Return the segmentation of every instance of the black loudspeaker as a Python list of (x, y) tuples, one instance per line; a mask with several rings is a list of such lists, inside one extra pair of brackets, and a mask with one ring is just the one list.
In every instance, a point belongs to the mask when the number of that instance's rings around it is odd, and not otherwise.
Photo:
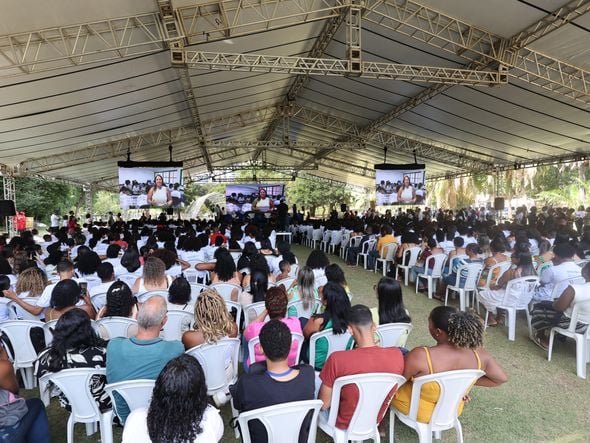
[(346, 212), (347, 210), (347, 205), (345, 204), (341, 204), (341, 212)]
[(496, 197), (494, 200), (494, 209), (497, 210), (504, 210), (504, 198), (502, 197)]
[(13, 200), (0, 200), (0, 217), (5, 217), (17, 215), (16, 214), (15, 204)]
[(166, 208), (166, 214), (169, 215), (173, 215), (174, 213), (174, 209), (170, 207), (171, 208)]

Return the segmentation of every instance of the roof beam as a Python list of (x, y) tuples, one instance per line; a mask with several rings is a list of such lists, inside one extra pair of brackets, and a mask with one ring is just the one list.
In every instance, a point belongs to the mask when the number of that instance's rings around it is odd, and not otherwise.
[(14, 34), (0, 35), (0, 71), (3, 76), (21, 75), (98, 62), (158, 52), (164, 50), (163, 36), (158, 13), (143, 14), (43, 29)]
[[(272, 117), (263, 134), (262, 140), (270, 140), (282, 118), (289, 118), (284, 116), (284, 108), (288, 107), (289, 103), (294, 101), (302, 89), (309, 79), (309, 74), (297, 74), (293, 80), (290, 87), (281, 104), (277, 109), (276, 113)], [(333, 17), (326, 21), (322, 30), (316, 39), (308, 56), (314, 58), (318, 58), (322, 56), (335, 35), (347, 14), (347, 10), (343, 8), (338, 16)], [(262, 149), (257, 149), (252, 158), (256, 161), (263, 151)]]
[[(363, 19), (462, 57), (477, 65), (483, 65), (483, 69), (494, 64), (499, 64), (511, 68), (509, 75), (523, 80), (545, 89), (585, 103), (590, 103), (590, 72), (528, 48), (524, 48), (515, 40), (503, 39), (499, 36), (420, 4), (411, 0), (367, 0)], [(575, 0), (542, 19), (538, 25), (534, 24), (515, 36), (515, 39), (521, 38), (528, 44), (555, 30), (574, 19), (588, 12), (587, 0)]]

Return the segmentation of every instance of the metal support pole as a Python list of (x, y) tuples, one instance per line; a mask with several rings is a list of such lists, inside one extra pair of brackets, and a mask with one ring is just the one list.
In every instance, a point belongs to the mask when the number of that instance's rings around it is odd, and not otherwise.
[(361, 23), (362, 15), (361, 0), (351, 0), (351, 5), (348, 12), (347, 23), (348, 27), (346, 37), (347, 35), (347, 55), (350, 62), (350, 69), (351, 73), (360, 75), (362, 72), (362, 60), (361, 53), (362, 55), (361, 42)]
[[(16, 202), (15, 195), (16, 197), (15, 186), (15, 179), (13, 175), (8, 174), (3, 176), (3, 192), (5, 200), (10, 200), (14, 201), (16, 207)], [(16, 233), (16, 228), (14, 224), (14, 217), (8, 216), (5, 221), (6, 221), (6, 227), (10, 237), (13, 237)]]

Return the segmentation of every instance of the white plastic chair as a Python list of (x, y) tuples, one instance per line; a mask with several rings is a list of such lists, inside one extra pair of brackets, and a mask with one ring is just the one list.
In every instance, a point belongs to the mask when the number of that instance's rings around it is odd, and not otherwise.
[(325, 252), (327, 252), (329, 243), (330, 243), (332, 231), (331, 230), (327, 230), (323, 233), (323, 237), (320, 245), (320, 249)]
[(243, 289), (238, 285), (233, 284), (229, 283), (217, 283), (209, 286), (210, 288), (214, 289), (227, 301), (232, 301), (232, 292), (237, 290), (236, 300), (239, 300), (239, 297)]
[(91, 297), (91, 302), (93, 306), (97, 312), (104, 306), (106, 305), (107, 298), (107, 293), (106, 292), (102, 293), (96, 294)]
[(352, 337), (348, 331), (345, 331), (341, 334), (334, 334), (332, 328), (329, 328), (312, 334), (309, 340), (309, 359), (310, 365), (315, 366), (316, 343), (321, 338), (327, 339), (328, 345), (326, 356), (326, 360), (332, 352), (346, 350), (349, 342)]
[(343, 233), (341, 237), (341, 241), (339, 246), (340, 250), (339, 251), (339, 255), (341, 259), (345, 258), (346, 247), (347, 248), (350, 242), (350, 239), (351, 233), (347, 231)]
[[(50, 382), (57, 386), (67, 399), (71, 407), (71, 412), (67, 424), (67, 442), (72, 443), (74, 440), (74, 427), (75, 423), (83, 423), (87, 424), (87, 430), (92, 429), (96, 422), (100, 422), (100, 427), (102, 440), (106, 443), (110, 443), (104, 438), (105, 430), (112, 427), (108, 414), (102, 414), (90, 390), (91, 378), (95, 375), (106, 375), (106, 369), (102, 368), (75, 368), (73, 369), (65, 369), (55, 373), (46, 374), (39, 379), (40, 385), (46, 385)], [(105, 434), (109, 435), (109, 430)], [(112, 437), (112, 429), (110, 434)]]
[(239, 426), (241, 430), (243, 443), (251, 443), (252, 441), (250, 436), (248, 423), (252, 420), (258, 420), (265, 426), (268, 438), (268, 442), (273, 443), (277, 442), (286, 443), (298, 443), (302, 425), (309, 412), (313, 410), (307, 441), (309, 443), (314, 443), (316, 439), (317, 425), (319, 411), (322, 405), (322, 400), (307, 400), (301, 401), (278, 404), (241, 413), (238, 417)]
[(348, 242), (348, 243), (342, 252), (341, 258), (345, 261), (346, 261), (348, 256), (349, 248), (353, 247), (357, 247), (359, 246), (362, 239), (362, 237), (360, 236), (354, 236), (356, 237), (351, 237)]
[[(334, 382), (331, 399), (331, 406), (327, 420), (324, 415), (320, 416), (318, 424), (320, 428), (333, 439), (335, 443), (345, 443), (349, 441), (359, 441), (370, 439), (376, 442), (380, 441), (378, 426), (378, 415), (384, 403), (391, 400), (391, 391), (398, 388), (406, 381), (402, 375), (387, 373), (367, 373), (346, 376), (337, 378)], [(347, 429), (340, 429), (335, 426), (339, 411), (341, 390), (345, 385), (356, 385), (359, 396), (356, 407)]]
[[(447, 257), (444, 253), (430, 255), (427, 259), (426, 258), (424, 267), (425, 269), (424, 273), (418, 274), (416, 278), (416, 293), (418, 293), (418, 288), (420, 279), (423, 278), (427, 280), (428, 296), (429, 299), (432, 299), (433, 292), (436, 288), (436, 281), (442, 277), (442, 273)], [(434, 264), (432, 268), (430, 268), (430, 262), (434, 260)]]
[(164, 298), (166, 301), (168, 298), (169, 294), (168, 290), (155, 290), (151, 291), (148, 291), (137, 295), (138, 302), (142, 303), (154, 296), (160, 296)]
[(252, 303), (243, 307), (244, 321), (245, 328), (259, 315), (266, 309), (264, 300), (260, 302)]
[[(509, 340), (515, 341), (516, 317), (516, 312), (523, 309), (526, 313), (527, 321), (530, 331), (530, 319), (529, 304), (539, 281), (538, 276), (526, 276), (509, 281), (506, 288), (504, 298), (505, 299), (496, 307), (507, 311), (508, 336)], [(485, 324), (487, 328), (487, 322), (490, 311), (486, 311)]]
[(449, 264), (449, 265), (446, 272), (443, 272), (443, 276), (447, 276), (451, 274), (456, 266), (456, 264), (459, 260), (464, 259), (469, 259), (468, 255), (464, 254), (458, 254), (460, 255), (455, 255), (455, 256), (448, 260)]
[[(458, 443), (463, 443), (462, 428), (457, 416), (458, 406), (471, 387), (486, 372), (475, 369), (468, 369), (443, 372), (417, 377), (413, 380), (412, 394), (409, 413), (406, 415), (394, 409), (390, 409), (390, 443), (394, 442), (394, 431), (395, 417), (418, 433), (420, 443), (430, 443), (432, 439), (432, 434), (453, 428), (456, 430)], [(429, 423), (423, 423), (416, 421), (420, 402), (420, 394), (423, 384), (435, 381), (440, 387), (440, 397), (434, 409)]]
[(314, 314), (321, 303), (319, 299), (315, 299), (314, 302), (309, 303), (308, 309), (305, 309), (304, 305), (302, 300), (295, 300), (288, 303), (287, 311), (290, 307), (294, 307), (297, 311), (296, 316), (298, 318), (310, 318)]
[(191, 289), (191, 299), (190, 304), (195, 304), (197, 300), (200, 293), (205, 290), (208, 289), (208, 286), (203, 284), (197, 283), (190, 283)]
[(155, 380), (141, 379), (136, 380), (129, 380), (108, 384), (104, 388), (110, 397), (113, 409), (104, 413), (102, 435), (103, 443), (113, 443), (112, 428), (112, 424), (114, 415), (121, 416), (116, 412), (115, 392), (124, 400), (128, 407), (130, 412), (136, 409), (148, 407), (151, 400), (153, 391), (155, 384)]
[(165, 340), (169, 341), (174, 340), (181, 340), (184, 331), (190, 329), (190, 325), (194, 320), (194, 315), (193, 313), (181, 310), (168, 310), (167, 315), (167, 320), (163, 327), (161, 334)]
[[(17, 303), (13, 301), (8, 301), (7, 305), (9, 312), (9, 318), (12, 320), (22, 319), (27, 320), (40, 321), (41, 317), (44, 315), (43, 312), (41, 314), (37, 315), (32, 314), (20, 307)], [(38, 300), (38, 297), (25, 297), (20, 299), (31, 305), (35, 306)]]
[[(469, 308), (469, 294), (473, 294), (474, 302), (476, 298), (477, 284), (483, 268), (483, 263), (468, 263), (468, 264), (461, 266), (457, 270), (456, 279), (454, 285), (448, 285), (445, 292), (445, 307), (448, 303), (449, 291), (457, 292), (459, 294), (460, 308), (461, 311), (465, 311), (468, 306)], [(463, 287), (460, 287), (461, 274), (465, 274), (465, 282)]]
[[(248, 341), (248, 354), (250, 361), (250, 365), (255, 362), (255, 350), (257, 345), (260, 346), (260, 341), (259, 336), (257, 336), (252, 338), (252, 339)], [(296, 355), (295, 364), (298, 364), (300, 361), (300, 356), (302, 347), (304, 340), (303, 335), (299, 333), (291, 331), (292, 341), (297, 341), (297, 351)]]
[(557, 299), (570, 284), (584, 284), (586, 279), (580, 275), (575, 276), (567, 278), (557, 282), (554, 284), (551, 295), (551, 300)]
[[(191, 348), (185, 352), (198, 360), (202, 367), (204, 372), (207, 385), (207, 395), (211, 396), (220, 391), (226, 391), (230, 385), (237, 381), (239, 356), (240, 340), (237, 338), (223, 338), (212, 344), (204, 344)], [(226, 375), (226, 363), (231, 360), (232, 370), (230, 380)]]
[(362, 257), (363, 261), (363, 265), (364, 269), (367, 269), (368, 258), (369, 252), (375, 249), (376, 241), (377, 243), (376, 239), (371, 239), (363, 243), (361, 251), (357, 255), (357, 260), (356, 265), (358, 266), (360, 258)]
[(183, 269), (183, 274), (188, 282), (192, 284), (192, 283), (196, 283), (198, 275), (199, 275), (199, 271), (193, 268), (188, 268), (184, 270)]
[(277, 281), (275, 284), (275, 286), (283, 285), (287, 291), (290, 288), (294, 281), (296, 281), (296, 277), (288, 277)]
[(293, 277), (296, 278), (299, 269), (299, 265), (297, 264), (292, 264), (291, 266), (291, 270), (289, 274), (289, 277)]
[(125, 283), (131, 288), (132, 288), (135, 282), (139, 277), (137, 275), (130, 273), (126, 273), (128, 274), (123, 274), (118, 276), (117, 279)]
[(315, 249), (317, 244), (321, 243), (323, 238), (323, 234), (321, 229), (316, 229), (312, 231), (311, 240), (310, 238), (309, 246), (313, 249)]
[(402, 259), (402, 263), (408, 263), (405, 265), (399, 263), (396, 267), (396, 280), (398, 277), (400, 269), (404, 271), (404, 282), (405, 286), (408, 286), (409, 280), (410, 269), (415, 266), (419, 256), (421, 249), (418, 245), (404, 250)]
[(45, 339), (46, 346), (50, 346), (53, 340), (53, 330), (58, 320), (50, 320), (52, 321), (48, 321), (43, 324), (43, 328)]
[(409, 323), (391, 323), (377, 326), (376, 331), (379, 341), (379, 347), (397, 347), (404, 346), (409, 335), (413, 328), (413, 325)]
[[(511, 260), (507, 260), (496, 264), (490, 267), (487, 276), (484, 286), (477, 287), (477, 296), (482, 291), (490, 289), (491, 282), (495, 272), (496, 272), (496, 269), (499, 269), (498, 276), (497, 274), (496, 282), (500, 279), (505, 272), (511, 267)], [(480, 298), (476, 297), (475, 303), (477, 311), (479, 315), (479, 299)]]
[[(36, 381), (33, 372), (34, 363), (37, 359), (37, 353), (34, 348), (30, 336), (30, 332), (32, 328), (43, 328), (44, 324), (40, 321), (28, 320), (7, 320), (0, 323), (0, 331), (4, 332), (8, 338), (12, 346), (12, 358), (15, 371), (20, 370), (26, 390), (36, 387)], [(5, 349), (10, 352), (8, 345)]]
[[(586, 366), (590, 359), (590, 300), (585, 302), (575, 303), (573, 307), (570, 319), (570, 323), (567, 329), (558, 327), (551, 328), (549, 339), (548, 357), (548, 361), (551, 361), (555, 333), (560, 334), (574, 339), (576, 344), (576, 372), (578, 377), (586, 379)], [(583, 323), (589, 325), (584, 334), (576, 333), (576, 327), (577, 323)]]
[(377, 257), (375, 261), (374, 270), (376, 274), (378, 266), (381, 262), (383, 271), (383, 276), (385, 276), (387, 271), (388, 263), (393, 263), (394, 261), (395, 253), (398, 247), (397, 243), (388, 243), (384, 245), (386, 252), (384, 257)]
[(334, 254), (336, 250), (336, 247), (340, 247), (342, 240), (342, 235), (343, 237), (342, 231), (332, 231), (329, 243), (327, 246), (327, 252), (330, 253)]
[(127, 338), (130, 337), (129, 330), (131, 326), (137, 325), (137, 321), (134, 319), (123, 317), (114, 316), (112, 317), (107, 317), (99, 319), (95, 323), (98, 328), (103, 327), (107, 332), (109, 339), (117, 337), (123, 337)]

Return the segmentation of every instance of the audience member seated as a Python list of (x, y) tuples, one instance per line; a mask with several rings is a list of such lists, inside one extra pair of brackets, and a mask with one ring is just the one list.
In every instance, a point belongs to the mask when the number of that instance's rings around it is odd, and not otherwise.
[[(403, 374), (407, 381), (394, 396), (392, 406), (404, 414), (408, 414), (414, 378), (419, 376), (454, 370), (469, 369), (480, 369), (485, 371), (485, 375), (478, 379), (475, 384), (479, 386), (494, 387), (507, 381), (507, 376), (502, 368), (488, 352), (483, 349), (483, 325), (481, 319), (472, 312), (461, 312), (451, 306), (439, 306), (431, 311), (429, 318), (429, 332), (437, 344), (431, 347), (418, 347), (409, 352), (405, 358), (405, 368)], [(440, 396), (440, 387), (435, 381), (422, 386), (417, 420), (422, 423), (429, 423), (433, 411)], [(458, 415), (462, 413), (464, 402), (459, 405)]]
[(194, 305), (190, 303), (191, 301), (191, 286), (187, 279), (181, 274), (179, 277), (175, 278), (171, 285), (170, 284), (168, 299), (168, 310), (183, 310), (189, 312), (194, 312)]
[(142, 270), (139, 253), (136, 245), (130, 245), (121, 258), (120, 264), (124, 271), (123, 272), (131, 274), (137, 274), (141, 275)]
[(267, 261), (262, 254), (259, 253), (251, 257), (249, 265), (249, 269), (250, 273), (244, 276), (242, 283), (242, 287), (246, 289), (249, 286), (251, 286), (250, 282), (253, 274), (257, 271), (263, 272), (267, 276), (267, 280), (274, 283), (276, 281), (276, 277), (272, 273), (269, 266)]
[(224, 300), (214, 289), (208, 288), (199, 294), (194, 309), (194, 320), (193, 330), (184, 332), (182, 338), (182, 342), (187, 350), (205, 343), (210, 344), (216, 343), (220, 339), (226, 337), (236, 338), (238, 333), (238, 328), (236, 324), (228, 310)]
[(320, 282), (325, 281), (325, 268), (330, 264), (328, 256), (321, 250), (315, 249), (310, 252), (305, 265), (313, 270), (315, 281), (315, 286), (317, 287), (321, 286)]
[[(485, 286), (490, 270), (494, 265), (508, 261), (510, 259), (505, 254), (506, 251), (504, 242), (501, 239), (497, 238), (490, 242), (490, 251), (491, 255), (484, 260), (483, 269), (477, 286)], [(496, 285), (498, 279), (500, 275), (500, 268), (496, 268), (490, 280), (490, 286)]]
[[(437, 289), (437, 294), (433, 297), (440, 301), (444, 301), (444, 295), (448, 285), (455, 285), (457, 278), (457, 273), (460, 267), (468, 264), (477, 263), (483, 263), (483, 261), (480, 257), (481, 249), (477, 243), (470, 243), (466, 246), (465, 250), (467, 258), (458, 259), (454, 261), (454, 265), (451, 273), (443, 278)], [(459, 287), (463, 288), (466, 282), (468, 271), (463, 269), (459, 277)]]
[(76, 267), (79, 278), (92, 277), (96, 278), (97, 276), (96, 272), (101, 262), (100, 258), (96, 252), (90, 250), (86, 250), (81, 247), (78, 251), (78, 255), (76, 261)]
[[(399, 347), (385, 348), (377, 347), (374, 339), (376, 328), (369, 308), (363, 305), (356, 305), (348, 309), (348, 317), (349, 321), (348, 328), (356, 343), (356, 349), (350, 350), (333, 352), (327, 359), (319, 376), (321, 381), (318, 398), (323, 401), (322, 410), (327, 410), (331, 407), (332, 393), (334, 383), (337, 378), (350, 375), (372, 373), (385, 373), (402, 374), (404, 370), (404, 359)], [(340, 401), (336, 423), (336, 427), (340, 429), (347, 429), (356, 408), (359, 398), (358, 389), (354, 386), (344, 386), (340, 394)], [(378, 420), (380, 423), (397, 386), (387, 397), (381, 409)]]
[[(443, 252), (442, 248), (438, 247), (435, 239), (424, 237), (422, 243), (421, 247), (421, 251), (418, 259), (416, 263), (410, 270), (410, 281), (415, 281), (418, 274), (421, 274), (425, 272), (426, 259), (432, 255), (436, 253), (441, 253)], [(433, 260), (429, 264), (429, 269), (433, 269), (434, 265)], [(420, 284), (419, 290), (424, 290), (424, 286)]]
[[(78, 308), (86, 312), (92, 320), (96, 317), (96, 312), (86, 291), (82, 291), (78, 283), (70, 278), (57, 283), (52, 292), (50, 303), (49, 307), (45, 309), (44, 317), (46, 321), (58, 320), (64, 313), (74, 308)], [(85, 303), (77, 304), (81, 299)]]
[[(290, 277), (291, 269), (291, 264), (288, 260), (284, 259), (278, 262), (279, 273), (276, 276), (276, 281), (279, 282), (284, 279), (286, 279)], [(287, 288), (285, 289), (289, 289), (291, 288)]]
[[(534, 304), (531, 314), (531, 324), (533, 331), (533, 341), (547, 351), (549, 342), (548, 337), (551, 328), (556, 327), (567, 329), (570, 323), (570, 319), (574, 305), (583, 302), (590, 300), (590, 263), (586, 263), (582, 270), (581, 274), (585, 280), (584, 284), (569, 284), (555, 301), (544, 301)], [(588, 326), (587, 324), (578, 322), (576, 326), (576, 332), (580, 334), (584, 334)]]
[(238, 260), (237, 267), (238, 271), (242, 271), (244, 269), (249, 269), (251, 260), (254, 256), (258, 254), (258, 250), (254, 242), (248, 240), (244, 245), (241, 256)]
[[(0, 276), (0, 277), (5, 277), (4, 283), (0, 285), (0, 293), (3, 293), (6, 298), (13, 300), (16, 298), (35, 297), (39, 297), (47, 284), (47, 279), (45, 273), (37, 267), (31, 267), (20, 273), (17, 279), (16, 286), (16, 291), (10, 290), (10, 280), (5, 276)], [(0, 320), (7, 320), (9, 316), (8, 308), (6, 304), (0, 304)]]
[[(179, 258), (175, 250), (168, 249), (166, 248), (159, 248), (152, 252), (151, 256), (158, 258), (164, 262), (166, 270), (165, 269), (165, 274), (174, 278), (182, 273), (186, 269), (191, 268), (190, 263), (180, 259)], [(172, 249), (175, 245), (171, 245)]]
[[(43, 402), (38, 398), (30, 398), (26, 400), (18, 395), (19, 391), (19, 385), (14, 368), (7, 355), (4, 349), (0, 346), (0, 398), (2, 402), (3, 410), (1, 417), (4, 425), (0, 429), (0, 441), (5, 442), (50, 443), (51, 441), (47, 416)], [(18, 411), (6, 411), (7, 404), (22, 404), (26, 405), (26, 408), (21, 406), (14, 408)]]
[[(156, 379), (161, 370), (167, 362), (183, 353), (185, 349), (180, 341), (164, 341), (160, 336), (160, 331), (166, 322), (167, 304), (165, 299), (159, 296), (149, 297), (147, 301), (140, 305), (138, 313), (138, 334), (130, 338), (117, 337), (110, 340), (107, 349), (107, 383), (113, 383), (126, 380), (145, 379)], [(117, 398), (117, 408), (123, 422), (128, 414), (128, 408), (122, 399)]]
[(552, 302), (552, 294), (553, 290), (558, 283), (562, 286), (558, 288), (559, 295), (567, 285), (567, 279), (573, 278), (581, 275), (580, 267), (574, 262), (575, 248), (567, 243), (561, 243), (554, 246), (553, 251), (554, 256), (552, 261), (553, 265), (544, 268), (540, 275), (540, 283), (533, 297), (533, 302), (540, 302), (545, 301)]
[(149, 407), (135, 410), (130, 414), (125, 424), (122, 439), (123, 443), (177, 442), (198, 443), (211, 443), (220, 441), (224, 431), (224, 424), (218, 410), (208, 404), (206, 383), (204, 371), (196, 359), (188, 355), (180, 355), (167, 363), (157, 377)]
[[(324, 307), (324, 312), (311, 317), (304, 327), (303, 334), (307, 345), (311, 336), (315, 333), (327, 329), (332, 328), (334, 334), (340, 334), (345, 333), (348, 325), (347, 313), (350, 308), (350, 300), (342, 286), (335, 283), (327, 283), (323, 288), (321, 299)], [(316, 341), (315, 361), (309, 363), (314, 366), (315, 370), (321, 370), (327, 358), (328, 346), (327, 339), (322, 337)], [(302, 351), (302, 355), (308, 355), (309, 348), (306, 346), (306, 352)]]
[[(215, 253), (216, 260), (213, 271), (211, 274), (211, 284), (224, 283), (233, 284), (237, 286), (240, 286), (242, 282), (241, 274), (237, 272), (234, 260), (229, 251), (224, 248), (219, 248)], [(232, 301), (237, 301), (238, 297), (238, 289), (234, 289), (231, 296)]]
[[(292, 347), (292, 338), (290, 329), (284, 322), (274, 319), (264, 324), (260, 331), (260, 344), (266, 358), (266, 362), (256, 363), (250, 368), (250, 372), (241, 376), (236, 385), (230, 387), (233, 399), (233, 405), (238, 411), (242, 412), (284, 403), (314, 399), (314, 371), (311, 366), (304, 364), (292, 366), (288, 363)], [(253, 442), (266, 442), (268, 438), (264, 426), (256, 421), (251, 421), (249, 425), (250, 434)], [(309, 431), (309, 421), (303, 425), (299, 441), (307, 441), (307, 435)]]
[(239, 302), (243, 307), (256, 302), (261, 302), (265, 300), (266, 292), (268, 288), (268, 275), (265, 270), (256, 269), (247, 276), (249, 281), (249, 291), (244, 290), (240, 293)]
[(370, 251), (367, 259), (368, 261), (368, 269), (373, 269), (377, 258), (384, 258), (387, 252), (386, 245), (390, 243), (398, 243), (394, 236), (393, 228), (388, 224), (383, 224), (380, 230), (380, 236), (376, 243), (376, 247), (374, 250)]
[[(532, 262), (532, 258), (529, 252), (523, 251), (521, 252), (516, 252), (511, 255), (512, 267), (503, 274), (498, 280), (496, 285), (490, 286), (490, 289), (486, 289), (479, 292), (478, 299), (484, 306), (488, 312), (488, 326), (495, 326), (499, 323), (503, 323), (503, 317), (498, 317), (497, 309), (497, 305), (504, 300), (506, 287), (511, 280), (527, 276), (532, 276), (536, 275)], [(517, 290), (514, 294), (510, 294), (509, 298), (519, 298), (521, 290)]]
[[(265, 324), (265, 319), (267, 316), (272, 320), (279, 320), (286, 324), (291, 332), (302, 333), (301, 325), (298, 317), (287, 317), (287, 309), (288, 299), (287, 292), (281, 284), (280, 286), (269, 288), (267, 291), (265, 301), (265, 308), (245, 330), (243, 334), (244, 338), (244, 354), (245, 368), (250, 367), (252, 356), (248, 356), (248, 350), (247, 343), (252, 339), (259, 336), (260, 331)], [(299, 343), (295, 340), (292, 344), (291, 350), (289, 354), (289, 365), (294, 365), (298, 363), (296, 360), (297, 354), (297, 350)], [(255, 362), (265, 361), (265, 356), (260, 346), (255, 346)]]
[(145, 261), (142, 277), (137, 279), (132, 289), (133, 294), (140, 295), (147, 292), (157, 290), (167, 290), (174, 279), (170, 276), (165, 274), (165, 265), (163, 261), (157, 257), (149, 256)]
[[(127, 284), (121, 281), (115, 281), (108, 290), (106, 296), (106, 303), (99, 311), (96, 316), (96, 320), (111, 317), (121, 317), (137, 319), (138, 309), (138, 303), (136, 297), (132, 294), (131, 290)], [(106, 328), (100, 326), (100, 336), (105, 340), (109, 338)], [(130, 326), (129, 335), (134, 335), (138, 332), (136, 326)]]
[(103, 294), (107, 292), (110, 287), (115, 281), (115, 274), (114, 269), (112, 263), (108, 262), (102, 262), (98, 267), (97, 271), (97, 275), (101, 280), (101, 284), (93, 286), (89, 288), (89, 293), (90, 297), (99, 294)]
[[(35, 364), (35, 373), (38, 378), (46, 374), (58, 372), (64, 369), (79, 368), (104, 368), (106, 363), (106, 343), (98, 337), (92, 327), (90, 318), (86, 312), (80, 309), (74, 308), (64, 313), (59, 319), (53, 329), (53, 340), (50, 346), (40, 354)], [(108, 411), (111, 407), (110, 398), (104, 390), (106, 382), (106, 376), (96, 374), (91, 379), (90, 391), (101, 411)], [(61, 406), (70, 410), (68, 400), (57, 387), (47, 387), (53, 390), (53, 395), (58, 396)]]
[(357, 256), (361, 252), (363, 247), (365, 243), (371, 239), (373, 235), (373, 228), (371, 225), (367, 225), (367, 226), (359, 244), (356, 248), (355, 246), (347, 247), (347, 252), (346, 261), (348, 265), (356, 265)]
[[(301, 300), (303, 301), (303, 308), (308, 311), (314, 302), (319, 299), (319, 293), (314, 284), (315, 279), (313, 271), (309, 266), (303, 266), (298, 270), (297, 278), (293, 285), (288, 290), (288, 294), (289, 302)], [(294, 307), (290, 307), (288, 313), (289, 317), (297, 315), (297, 309)]]
[[(373, 321), (376, 325), (395, 323), (411, 323), (411, 318), (403, 302), (402, 289), (400, 283), (395, 279), (388, 277), (382, 277), (375, 287), (378, 303), (377, 307), (371, 309)], [(401, 346), (405, 346), (407, 335), (400, 341)]]

